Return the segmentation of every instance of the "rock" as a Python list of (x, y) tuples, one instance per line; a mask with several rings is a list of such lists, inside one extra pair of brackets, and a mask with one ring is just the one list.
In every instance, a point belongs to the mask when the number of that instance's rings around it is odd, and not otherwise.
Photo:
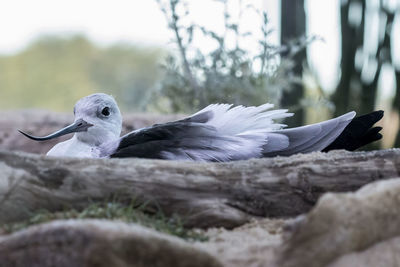
[(285, 267), (289, 266), (350, 267), (399, 266), (400, 260), (400, 178), (368, 184), (354, 193), (328, 193), (323, 196), (309, 214), (302, 215), (296, 218), (283, 220), (269, 219), (257, 220), (237, 228), (230, 230), (215, 228), (208, 229), (205, 233), (209, 238), (208, 242), (196, 244), (216, 256), (225, 266), (234, 267)]
[[(400, 219), (400, 178), (384, 181), (371, 183), (354, 193), (336, 194), (329, 193), (324, 195), (310, 213), (299, 217), (294, 221), (286, 226), (286, 239), (281, 248), (276, 261), (276, 266), (288, 267), (295, 266), (326, 266), (332, 262), (332, 266), (366, 266), (361, 263), (369, 258), (367, 251), (377, 253), (387, 248), (385, 259), (389, 262), (394, 262), (399, 255)], [(354, 254), (358, 252), (358, 257)]]
[(66, 221), (57, 221), (32, 227), (0, 238), (0, 262), (2, 267), (72, 267), (146, 267), (150, 266), (159, 267), (201, 267), (205, 266), (214, 267), (222, 266), (217, 259), (200, 249), (189, 243), (138, 225), (98, 220), (68, 220)]
[(371, 267), (383, 266), (387, 267), (391, 266), (395, 267), (400, 266), (400, 237), (395, 237), (376, 244), (363, 251), (346, 254), (333, 262), (333, 263), (328, 265), (328, 267)]
[(211, 228), (206, 230), (203, 234), (209, 238), (207, 242), (197, 242), (196, 245), (207, 251), (212, 255), (219, 259), (225, 266), (234, 267), (250, 267), (263, 266), (267, 267), (273, 264), (276, 249), (282, 244), (282, 227), (289, 220), (279, 219), (258, 219), (246, 224), (231, 230), (220, 228)]

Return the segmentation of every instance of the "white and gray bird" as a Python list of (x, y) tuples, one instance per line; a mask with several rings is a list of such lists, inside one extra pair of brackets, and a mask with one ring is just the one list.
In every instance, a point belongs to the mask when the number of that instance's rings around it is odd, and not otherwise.
[(273, 104), (266, 104), (255, 107), (234, 106), (227, 104), (213, 104), (184, 119), (137, 130), (120, 137), (122, 126), (122, 117), (117, 104), (113, 97), (106, 94), (98, 93), (84, 97), (77, 102), (74, 108), (75, 119), (74, 123), (54, 133), (44, 137), (36, 137), (20, 131), (24, 135), (36, 141), (44, 141), (74, 132), (73, 138), (54, 146), (46, 155), (53, 156), (83, 157), (92, 158), (133, 157), (178, 160), (201, 161), (216, 161), (220, 162), (281, 155), (286, 156), (298, 153), (306, 153), (316, 151), (326, 151), (334, 149), (342, 149), (353, 150), (381, 138), (380, 127), (371, 128), (373, 124), (382, 118), (384, 111), (376, 111), (366, 115), (355, 118), (356, 113), (353, 111), (336, 118), (319, 123), (295, 128), (283, 129), (286, 125), (274, 122), (274, 120), (293, 116), (284, 109), (271, 110)]

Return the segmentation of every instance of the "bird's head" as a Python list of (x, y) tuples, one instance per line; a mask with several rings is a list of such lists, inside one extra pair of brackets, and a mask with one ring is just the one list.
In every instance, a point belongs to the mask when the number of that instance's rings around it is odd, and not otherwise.
[(44, 137), (38, 137), (32, 136), (21, 131), (20, 132), (29, 138), (38, 141), (42, 141), (52, 139), (70, 133), (75, 133), (76, 138), (82, 142), (92, 145), (99, 145), (103, 143), (117, 138), (120, 136), (122, 125), (122, 117), (117, 104), (113, 97), (109, 95), (101, 93), (97, 93), (85, 97), (81, 99), (75, 104), (74, 113), (75, 118), (74, 123), (54, 133)]
[(80, 120), (92, 125), (88, 127), (86, 131), (79, 131), (75, 134), (79, 140), (83, 142), (98, 145), (104, 142), (118, 138), (121, 134), (122, 122), (121, 114), (117, 104), (113, 97), (109, 95), (100, 93), (90, 95), (79, 100), (74, 107), (75, 123)]

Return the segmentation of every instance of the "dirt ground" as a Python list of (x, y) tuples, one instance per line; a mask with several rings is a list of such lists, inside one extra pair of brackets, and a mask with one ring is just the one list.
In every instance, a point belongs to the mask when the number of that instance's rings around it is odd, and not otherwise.
[(226, 266), (238, 267), (241, 266), (252, 267), (271, 266), (274, 258), (275, 249), (282, 243), (282, 230), (284, 226), (289, 220), (277, 219), (262, 219), (258, 220), (254, 220), (251, 222), (232, 230), (222, 229), (224, 228), (211, 228), (203, 233), (210, 239), (206, 242), (197, 242), (196, 245), (207, 251), (216, 257)]

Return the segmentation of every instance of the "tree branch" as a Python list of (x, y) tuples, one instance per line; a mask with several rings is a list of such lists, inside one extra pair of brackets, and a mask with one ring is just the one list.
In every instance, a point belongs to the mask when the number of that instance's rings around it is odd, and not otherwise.
[(282, 157), (224, 163), (204, 163), (135, 159), (89, 159), (55, 158), (22, 153), (0, 151), (0, 200), (13, 187), (13, 192), (0, 207), (0, 223), (10, 222), (26, 218), (34, 211), (40, 209), (47, 209), (51, 211), (61, 210), (68, 206), (79, 208), (91, 201), (108, 201), (112, 195), (127, 201), (134, 199), (140, 203), (145, 203), (148, 210), (159, 208), (167, 215), (176, 214), (181, 215), (188, 226), (206, 227), (215, 226), (233, 227), (244, 223), (255, 217), (286, 217), (293, 216), (309, 211), (323, 193), (330, 191), (338, 192), (353, 191), (370, 182), (377, 180), (400, 177), (400, 150), (393, 149), (380, 151), (351, 153), (342, 151), (322, 153), (301, 154), (286, 158)]

